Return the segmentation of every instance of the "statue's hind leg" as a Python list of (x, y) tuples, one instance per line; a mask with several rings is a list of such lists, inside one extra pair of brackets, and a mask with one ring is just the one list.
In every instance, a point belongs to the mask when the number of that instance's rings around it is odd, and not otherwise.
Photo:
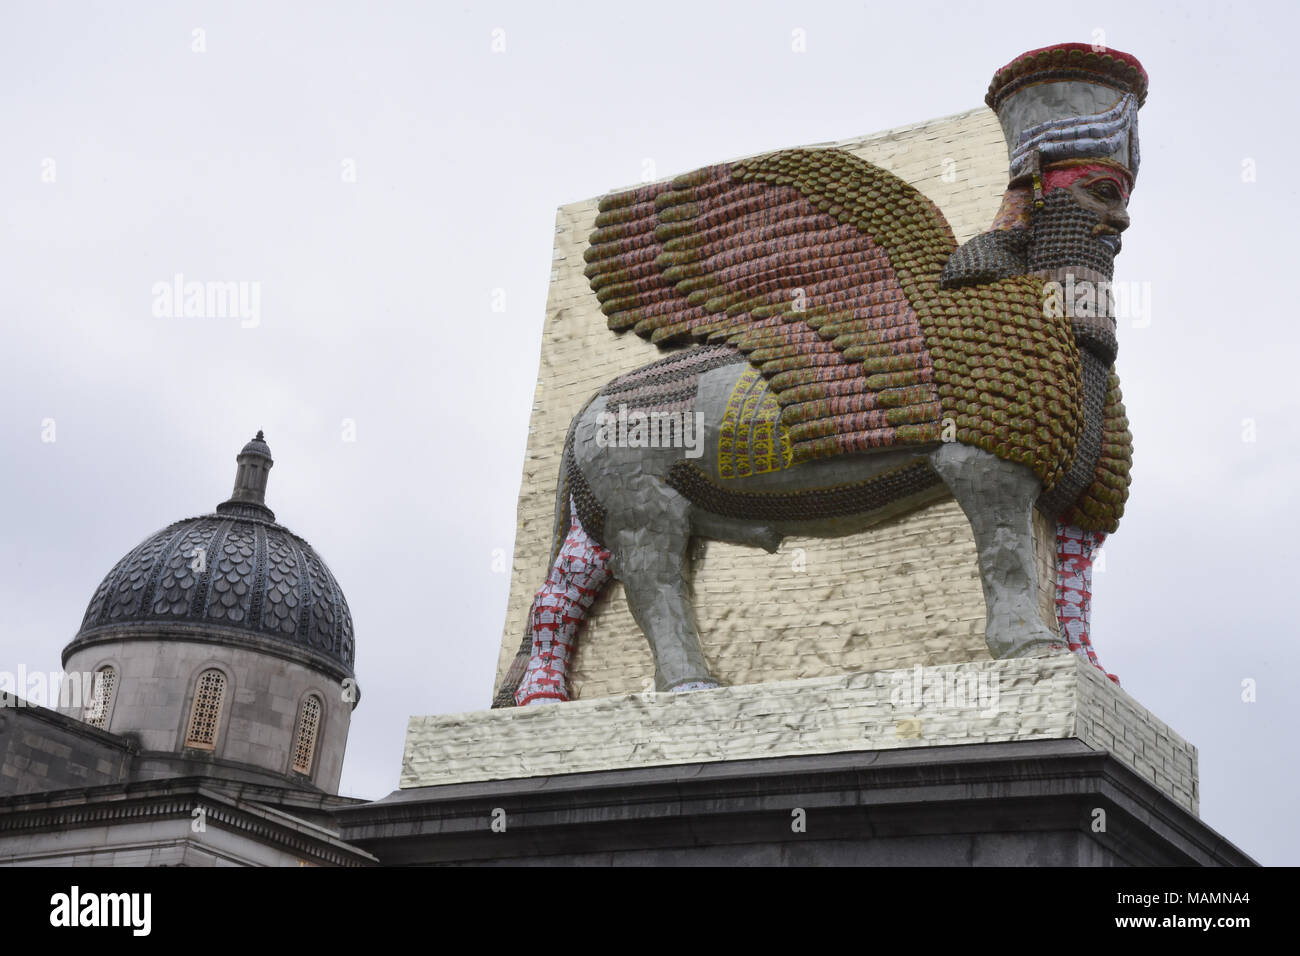
[(1095, 552), (1100, 548), (1106, 537), (1105, 533), (1086, 531), (1075, 526), (1057, 524), (1057, 558), (1056, 605), (1058, 620), (1070, 650), (1085, 657), (1111, 680), (1118, 684), (1119, 678), (1102, 667), (1090, 639), (1092, 571)]
[(532, 636), (532, 648), (529, 661), (514, 697), (519, 707), (535, 702), (569, 700), (569, 668), (576, 650), (578, 631), (596, 597), (610, 578), (610, 552), (594, 542), (587, 534), (570, 502), (570, 524), (569, 531), (544, 584), (536, 594), (529, 613), (529, 631)]
[(655, 481), (642, 484), (633, 513), (608, 518), (605, 530), (614, 554), (614, 575), (623, 583), (630, 611), (649, 643), (655, 663), (657, 691), (685, 691), (717, 687), (702, 654), (694, 611), (688, 591), (689, 503), (674, 491)]
[(1042, 621), (1037, 600), (1037, 568), (1034, 555), (1033, 508), (1042, 484), (1028, 468), (966, 445), (949, 442), (931, 454), (931, 462), (968, 517), (972, 527), (987, 610), (986, 639), (991, 655), (997, 659), (1030, 656), (1064, 648), (1061, 638)]

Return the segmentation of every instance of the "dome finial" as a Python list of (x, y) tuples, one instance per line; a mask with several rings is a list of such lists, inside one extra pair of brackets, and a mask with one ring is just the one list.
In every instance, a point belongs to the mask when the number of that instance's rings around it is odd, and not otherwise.
[(274, 514), (265, 504), (265, 493), (270, 469), (274, 464), (269, 447), (265, 442), (263, 431), (259, 429), (255, 437), (244, 446), (237, 456), (237, 469), (233, 492), (229, 500), (216, 507), (219, 513), (249, 513), (274, 521)]

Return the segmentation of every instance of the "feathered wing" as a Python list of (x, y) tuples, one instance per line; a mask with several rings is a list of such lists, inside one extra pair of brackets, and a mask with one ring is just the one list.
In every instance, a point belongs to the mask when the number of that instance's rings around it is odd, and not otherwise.
[(665, 183), (612, 195), (604, 199), (587, 254), (587, 274), (612, 330), (631, 329), (656, 343), (725, 342), (739, 348), (765, 377), (781, 405), (796, 461), (938, 438), (941, 416), (931, 359), (907, 285), (916, 274), (938, 273), (956, 245), (950, 227), (935, 205), (900, 178), (838, 149), (785, 151), (756, 159), (709, 167)]
[(612, 330), (630, 329), (656, 343), (726, 342), (740, 349), (764, 376), (780, 404), (796, 462), (895, 445), (955, 439), (1033, 468), (1048, 490), (1061, 478), (1076, 452), (1083, 419), (1080, 355), (1067, 319), (1044, 315), (1042, 281), (1022, 275), (955, 289), (940, 289), (938, 277), (957, 244), (943, 214), (915, 188), (886, 171), (838, 149), (797, 149), (704, 169), (664, 182), (604, 198), (586, 257), (588, 278)]

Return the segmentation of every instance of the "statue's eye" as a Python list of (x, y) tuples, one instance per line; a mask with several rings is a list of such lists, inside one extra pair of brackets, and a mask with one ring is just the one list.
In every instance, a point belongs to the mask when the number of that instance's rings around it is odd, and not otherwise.
[(1105, 181), (1089, 186), (1090, 191), (1097, 197), (1105, 201), (1112, 202), (1120, 199), (1121, 195), (1118, 189), (1114, 183), (1109, 181)]

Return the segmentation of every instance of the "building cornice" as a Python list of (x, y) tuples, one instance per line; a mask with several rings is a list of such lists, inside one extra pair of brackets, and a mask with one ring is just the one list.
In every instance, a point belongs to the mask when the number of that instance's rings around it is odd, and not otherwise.
[[(342, 840), (337, 833), (303, 819), (273, 805), (278, 794), (276, 788), (234, 788), (233, 793), (220, 783), (202, 778), (185, 778), (114, 785), (0, 798), (0, 838), (14, 835), (176, 820), (192, 821), (196, 809), (203, 808), (205, 825), (219, 827), (322, 865), (345, 867), (371, 866), (379, 862), (371, 854)], [(255, 794), (265, 799), (265, 803), (248, 798)]]
[[(343, 837), (371, 851), (389, 865), (467, 864), (509, 861), (535, 863), (633, 862), (641, 858), (680, 863), (726, 860), (727, 847), (761, 847), (768, 863), (800, 860), (798, 843), (813, 840), (860, 847), (897, 838), (920, 840), (1043, 833), (1068, 835), (1130, 865), (1255, 866), (1252, 859), (1111, 755), (1075, 739), (1022, 741), (756, 759), (624, 769), (402, 789), (376, 802), (335, 811)], [(790, 829), (791, 808), (802, 808), (815, 823), (815, 839)], [(1097, 807), (1107, 811), (1107, 828), (1097, 833), (1091, 827)], [(493, 813), (509, 822), (502, 833), (492, 829)]]

